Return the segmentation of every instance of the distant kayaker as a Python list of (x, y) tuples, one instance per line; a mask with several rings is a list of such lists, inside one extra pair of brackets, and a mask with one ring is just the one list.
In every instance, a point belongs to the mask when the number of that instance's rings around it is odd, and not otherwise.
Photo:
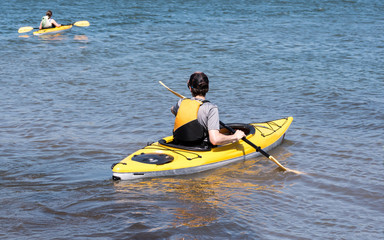
[(244, 132), (238, 129), (233, 135), (225, 135), (219, 132), (220, 126), (218, 107), (214, 104), (206, 100), (205, 96), (209, 89), (209, 81), (207, 76), (202, 72), (196, 72), (191, 75), (187, 85), (191, 92), (193, 98), (179, 100), (177, 104), (171, 108), (171, 112), (176, 116), (173, 133), (175, 143), (189, 146), (204, 145), (204, 142), (209, 142), (213, 145), (221, 145), (235, 142), (246, 136)]
[(49, 10), (46, 12), (46, 16), (42, 17), (42, 20), (40, 24), (39, 29), (43, 29), (55, 27), (60, 27), (61, 25), (62, 24), (58, 24), (53, 18), (52, 20), (52, 12), (53, 11)]

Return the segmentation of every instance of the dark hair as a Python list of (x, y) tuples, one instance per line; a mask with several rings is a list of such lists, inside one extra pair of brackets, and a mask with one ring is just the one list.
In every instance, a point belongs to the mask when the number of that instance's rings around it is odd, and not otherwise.
[(50, 10), (49, 9), (46, 13), (46, 14), (50, 19), (52, 16), (52, 11)]
[(194, 97), (200, 95), (205, 97), (205, 96), (209, 89), (209, 81), (207, 76), (202, 72), (196, 72), (191, 75), (189, 80), (187, 84), (191, 89), (192, 95)]

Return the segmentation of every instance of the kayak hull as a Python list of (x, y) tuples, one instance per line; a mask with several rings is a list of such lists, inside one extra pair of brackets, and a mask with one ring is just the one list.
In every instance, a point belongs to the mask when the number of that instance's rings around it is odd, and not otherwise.
[(52, 28), (43, 29), (33, 32), (33, 35), (37, 36), (46, 35), (52, 35), (64, 32), (70, 30), (72, 27), (72, 25), (61, 25), (63, 26)]
[[(221, 167), (236, 162), (245, 160), (259, 156), (261, 154), (242, 140), (235, 143), (214, 147), (210, 150), (196, 151), (168, 146), (163, 143), (173, 141), (171, 136), (161, 141), (149, 145), (133, 153), (118, 163), (112, 166), (113, 180), (130, 180), (142, 178), (151, 178), (193, 174)], [(269, 151), (283, 142), (286, 132), (293, 119), (291, 116), (286, 118), (262, 123), (254, 123), (249, 125), (253, 130), (247, 135), (247, 139), (263, 149), (265, 151)], [(167, 156), (170, 160), (160, 164), (151, 163), (150, 161), (139, 161), (136, 159), (142, 159), (146, 156), (151, 156), (145, 160), (152, 159), (153, 156)]]

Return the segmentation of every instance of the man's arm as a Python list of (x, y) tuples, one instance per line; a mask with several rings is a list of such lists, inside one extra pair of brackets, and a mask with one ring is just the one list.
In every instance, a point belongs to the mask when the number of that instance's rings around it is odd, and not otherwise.
[(209, 130), (209, 139), (212, 145), (222, 145), (235, 142), (246, 136), (244, 132), (240, 130), (236, 130), (236, 132), (232, 135), (225, 135), (219, 132), (219, 130)]

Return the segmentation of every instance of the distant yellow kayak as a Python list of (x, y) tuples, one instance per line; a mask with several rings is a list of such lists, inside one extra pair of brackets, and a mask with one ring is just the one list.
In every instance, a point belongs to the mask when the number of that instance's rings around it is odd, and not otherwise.
[[(207, 149), (184, 147), (170, 144), (174, 137), (170, 136), (151, 144), (133, 153), (118, 163), (112, 165), (113, 180), (127, 180), (139, 178), (170, 176), (189, 174), (200, 172), (220, 167), (228, 164), (258, 156), (260, 153), (255, 151), (253, 147), (241, 140), (235, 143), (218, 146)], [(285, 134), (293, 120), (292, 116), (281, 119), (262, 123), (242, 124), (226, 124), (233, 128), (243, 130), (247, 135), (247, 139), (256, 145), (261, 147), (264, 151), (268, 151), (280, 144), (283, 141)], [(225, 129), (219, 130), (225, 134), (229, 131)]]
[(59, 27), (58, 27), (43, 29), (33, 32), (33, 35), (37, 36), (44, 35), (57, 34), (62, 32), (67, 31), (71, 29), (73, 25), (72, 24), (70, 25), (63, 25)]

